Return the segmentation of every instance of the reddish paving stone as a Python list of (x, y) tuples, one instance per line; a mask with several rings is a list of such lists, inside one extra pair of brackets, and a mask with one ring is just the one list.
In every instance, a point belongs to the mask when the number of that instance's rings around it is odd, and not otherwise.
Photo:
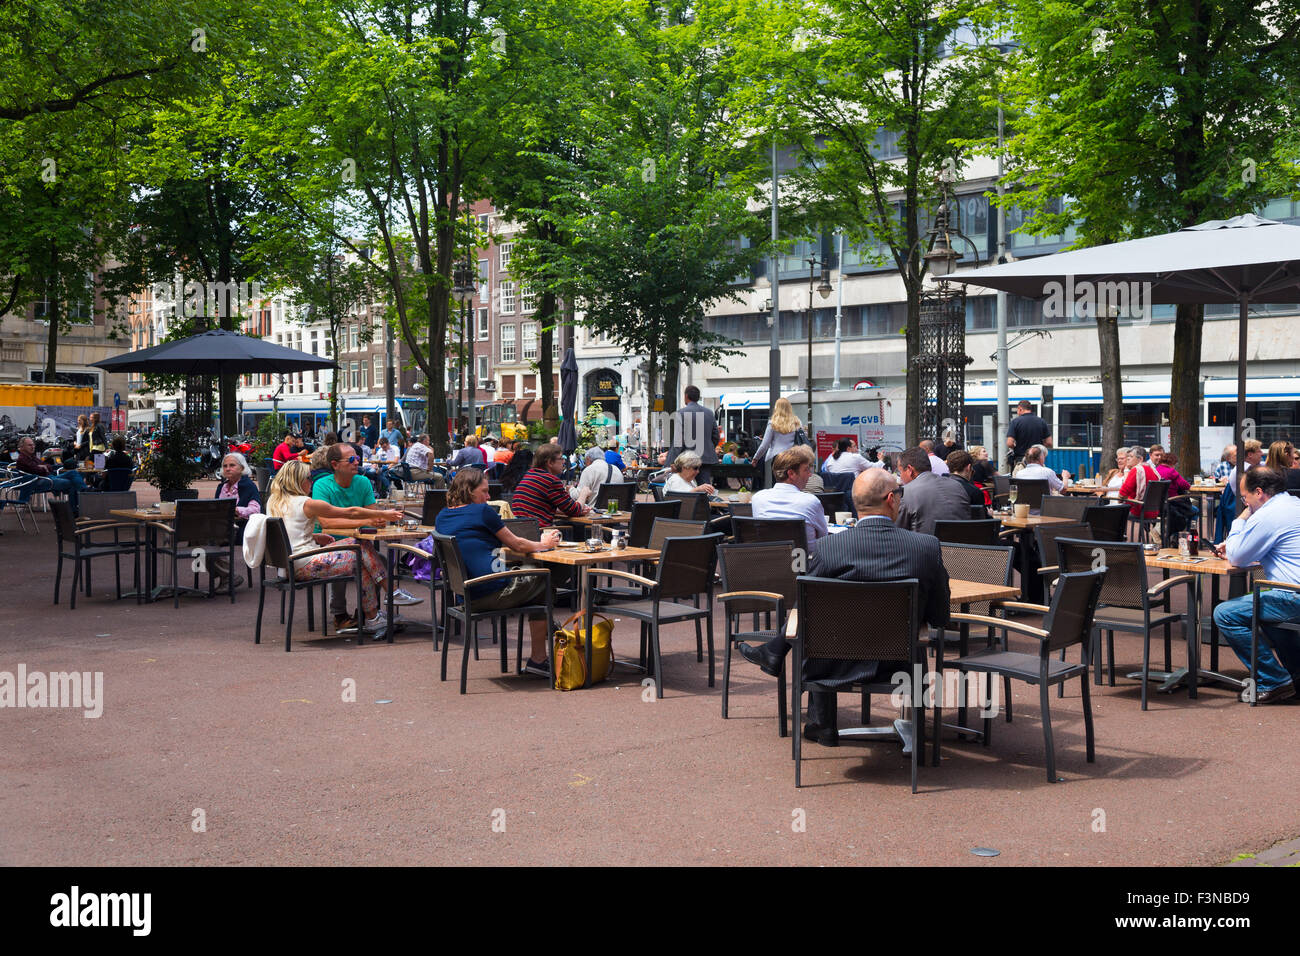
[[(720, 688), (708, 688), (689, 625), (664, 632), (666, 697), (645, 701), (635, 671), (589, 691), (555, 694), (534, 678), (500, 675), (489, 639), (469, 668), (469, 694), (457, 694), (458, 652), (451, 681), (441, 683), (431, 642), (413, 629), (392, 646), (308, 635), (300, 608), (292, 653), (284, 654), (276, 602), (271, 600), (261, 646), (252, 643), (256, 593), (241, 589), (237, 604), (194, 598), (143, 606), (110, 600), (111, 574), (96, 568), (96, 594), (73, 611), (51, 605), (55, 550), (50, 520), (43, 515), (41, 535), (22, 535), (4, 518), (0, 571), (11, 595), (0, 628), (0, 669), (104, 671), (106, 703), (99, 720), (59, 710), (0, 709), (0, 864), (623, 864), (948, 864), (978, 866), (1041, 864), (1218, 864), (1244, 846), (1268, 846), (1294, 835), (1300, 800), (1294, 785), (1300, 761), (1290, 744), (1300, 707), (1245, 707), (1225, 688), (1204, 688), (1199, 700), (1153, 694), (1149, 712), (1139, 712), (1136, 682), (1094, 689), (1098, 762), (1085, 763), (1079, 693), (1052, 700), (1060, 785), (1046, 781), (1036, 693), (1014, 684), (1015, 722), (998, 720), (990, 748), (945, 735), (942, 767), (920, 769), (920, 794), (909, 793), (909, 762), (895, 744), (805, 747), (804, 789), (795, 790), (789, 740), (775, 736), (775, 682), (736, 656), (730, 720), (720, 718)], [(1118, 658), (1126, 670), (1140, 662), (1140, 642), (1117, 635)], [(614, 632), (617, 651), (635, 654), (637, 630), (623, 622)], [(848, 727), (858, 711), (844, 699), (840, 724)], [(343, 702), (344, 680), (356, 681), (356, 703)], [(970, 855), (980, 845), (1002, 851), (992, 860)], [(404, 609), (408, 619), (425, 619), (428, 605)], [(877, 723), (895, 714), (877, 697)], [(207, 832), (191, 827), (201, 808)]]

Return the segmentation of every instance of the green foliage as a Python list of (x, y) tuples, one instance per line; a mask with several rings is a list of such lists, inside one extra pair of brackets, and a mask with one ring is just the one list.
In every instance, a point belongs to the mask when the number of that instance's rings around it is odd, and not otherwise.
[(156, 435), (156, 445), (149, 448), (138, 469), (138, 476), (161, 491), (186, 489), (203, 475), (203, 467), (196, 459), (194, 437), (188, 433), (179, 420), (173, 418), (168, 427)]
[(253, 443), (253, 447), (248, 460), (251, 464), (260, 466), (264, 460), (271, 458), (275, 449), (290, 430), (288, 420), (284, 415), (272, 414), (265, 417), (259, 422)]

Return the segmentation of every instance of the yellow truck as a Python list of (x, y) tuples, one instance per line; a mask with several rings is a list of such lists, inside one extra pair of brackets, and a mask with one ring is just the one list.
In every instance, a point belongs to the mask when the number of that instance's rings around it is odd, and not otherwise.
[(50, 385), (35, 383), (0, 383), (0, 407), (33, 407), (38, 405), (55, 406), (91, 406), (93, 402), (93, 389), (83, 386), (59, 385)]

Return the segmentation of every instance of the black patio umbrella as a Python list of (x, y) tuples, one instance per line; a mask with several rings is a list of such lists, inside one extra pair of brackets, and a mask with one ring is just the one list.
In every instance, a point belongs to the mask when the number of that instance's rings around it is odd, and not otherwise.
[(558, 437), (560, 446), (566, 454), (572, 454), (577, 447), (578, 440), (575, 422), (578, 381), (578, 368), (573, 349), (568, 348), (560, 368), (561, 396), (561, 409), (562, 421)]
[(127, 353), (97, 362), (92, 366), (112, 371), (164, 374), (209, 375), (260, 373), (284, 373), (336, 367), (333, 359), (276, 345), (270, 342), (231, 331), (217, 329), (206, 331), (190, 337)]

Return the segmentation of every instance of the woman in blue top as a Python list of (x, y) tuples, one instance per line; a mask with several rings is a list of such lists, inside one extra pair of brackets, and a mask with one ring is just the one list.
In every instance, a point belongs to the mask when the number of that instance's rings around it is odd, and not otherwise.
[[(458, 472), (448, 488), (447, 505), (435, 518), (435, 528), (441, 534), (455, 537), (470, 578), (483, 576), (502, 569), (496, 562), (498, 549), (506, 548), (523, 554), (553, 549), (560, 539), (559, 531), (552, 529), (543, 532), (539, 542), (520, 538), (507, 529), (497, 512), (487, 503), (490, 499), (489, 481), (480, 468), (465, 468)], [(502, 579), (474, 586), (471, 595), (476, 610), (503, 609), (537, 603), (545, 597), (548, 576), (520, 576), (508, 580)], [(531, 653), (523, 671), (549, 676), (546, 656), (548, 623), (541, 614), (530, 618)]]

